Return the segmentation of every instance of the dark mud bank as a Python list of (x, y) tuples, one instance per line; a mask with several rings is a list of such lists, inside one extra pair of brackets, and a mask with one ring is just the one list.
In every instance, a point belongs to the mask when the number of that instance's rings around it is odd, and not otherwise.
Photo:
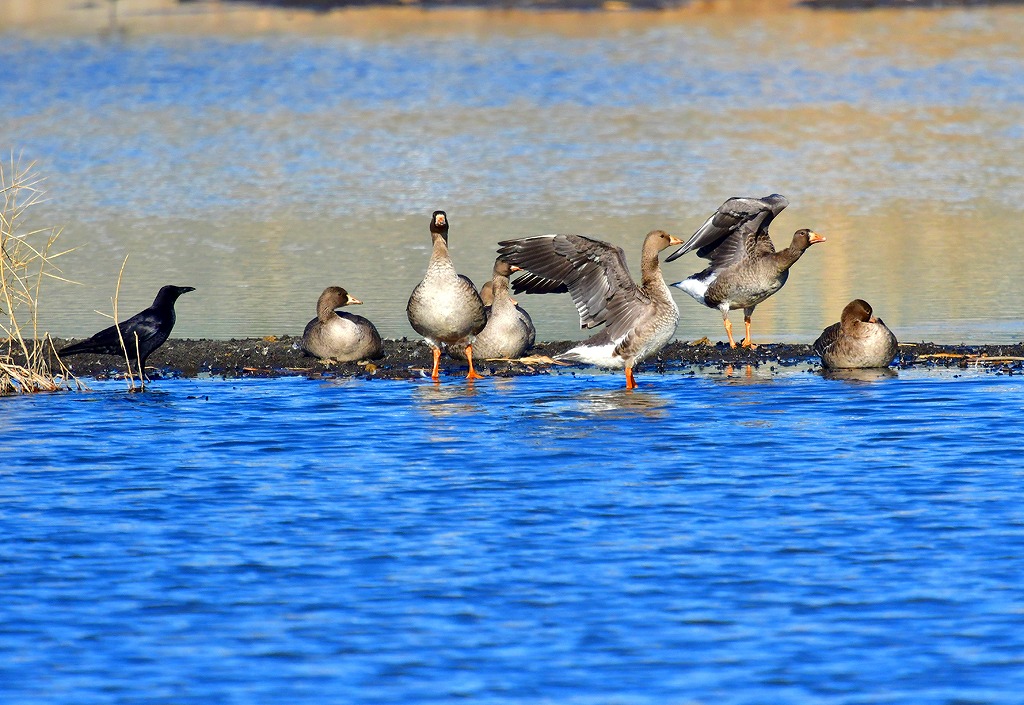
[[(644, 10), (666, 10), (687, 7), (692, 4), (691, 0), (223, 0), (227, 2), (261, 5), (274, 8), (320, 12), (328, 12), (341, 9), (367, 7), (417, 7), (425, 9), (464, 8), (506, 10), (557, 10), (561, 11)], [(913, 8), (928, 9), (946, 7), (978, 7), (1002, 5), (1020, 5), (1022, 0), (793, 0), (792, 4), (817, 9), (848, 10), (867, 10), (883, 8)], [(196, 0), (178, 0), (184, 5)]]
[[(170, 340), (150, 356), (147, 374), (151, 378), (214, 376), (228, 378), (297, 376), (318, 377), (352, 377), (390, 379), (417, 379), (429, 376), (432, 361), (429, 347), (417, 340), (384, 340), (384, 357), (365, 364), (324, 362), (305, 355), (298, 347), (299, 337), (284, 336), (233, 340)], [(763, 344), (754, 349), (731, 349), (724, 343), (691, 343), (677, 340), (638, 368), (638, 375), (684, 371), (725, 369), (730, 366), (806, 367), (817, 370), (821, 365), (808, 344)], [(950, 345), (922, 342), (902, 345), (894, 367), (907, 368), (918, 366), (964, 367), (976, 365), (995, 372), (1024, 374), (1024, 344), (992, 345)], [(537, 344), (527, 357), (517, 361), (497, 360), (478, 361), (477, 368), (483, 374), (493, 376), (514, 376), (559, 373), (592, 368), (552, 364), (551, 358), (574, 345), (570, 340)], [(125, 369), (124, 360), (109, 356), (77, 355), (62, 360), (76, 376), (101, 378), (121, 375)], [(454, 377), (466, 374), (466, 363), (444, 356), (442, 360), (442, 375)], [(55, 340), (58, 348), (69, 341)]]

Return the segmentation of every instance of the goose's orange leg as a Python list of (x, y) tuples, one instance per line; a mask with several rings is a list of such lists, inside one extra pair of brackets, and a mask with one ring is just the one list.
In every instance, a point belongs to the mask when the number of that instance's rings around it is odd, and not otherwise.
[(625, 369), (626, 377), (626, 389), (631, 390), (637, 388), (637, 384), (634, 378), (632, 366)]
[(752, 343), (750, 332), (751, 322), (751, 316), (744, 316), (745, 330), (745, 337), (741, 343), (742, 347), (746, 347), (752, 349), (756, 349), (757, 346)]
[(730, 320), (726, 316), (724, 319), (724, 324), (727, 334), (729, 342), (730, 348), (735, 348), (737, 347), (732, 335), (732, 325)]
[(467, 345), (465, 350), (469, 366), (469, 370), (466, 376), (467, 380), (484, 379), (484, 377), (476, 372), (473, 364), (472, 345)]
[(440, 348), (436, 347), (432, 348), (433, 356), (433, 366), (432, 370), (431, 377), (435, 382), (439, 380), (439, 364), (441, 353)]

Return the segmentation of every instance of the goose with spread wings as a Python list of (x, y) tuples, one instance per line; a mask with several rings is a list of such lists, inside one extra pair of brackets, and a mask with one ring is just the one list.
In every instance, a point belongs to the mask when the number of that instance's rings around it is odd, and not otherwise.
[(682, 240), (660, 230), (654, 230), (645, 237), (641, 257), (641, 284), (637, 284), (630, 275), (623, 250), (616, 246), (581, 235), (567, 234), (543, 235), (499, 242), (499, 256), (524, 271), (513, 283), (514, 293), (569, 293), (578, 309), (582, 330), (605, 326), (599, 333), (562, 354), (557, 359), (625, 370), (627, 390), (637, 388), (632, 369), (642, 360), (661, 349), (674, 335), (678, 319), (678, 310), (661, 273), (658, 254), (666, 248), (682, 244)]
[(796, 230), (789, 246), (777, 253), (768, 232), (769, 224), (788, 204), (788, 200), (778, 193), (762, 198), (733, 197), (727, 200), (694, 234), (681, 248), (667, 257), (665, 261), (670, 262), (695, 249), (698, 256), (710, 260), (710, 267), (672, 285), (681, 289), (702, 304), (721, 311), (730, 347), (736, 347), (728, 314), (730, 310), (744, 309), (745, 337), (741, 343), (742, 347), (753, 347), (750, 334), (751, 316), (756, 306), (780, 290), (787, 280), (790, 268), (812, 244), (825, 241), (824, 237), (808, 229)]

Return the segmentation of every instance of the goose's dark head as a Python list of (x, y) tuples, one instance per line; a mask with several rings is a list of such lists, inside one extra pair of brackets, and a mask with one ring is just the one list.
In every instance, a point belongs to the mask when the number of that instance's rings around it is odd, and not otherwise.
[(438, 210), (433, 212), (430, 225), (430, 231), (433, 239), (440, 236), (447, 244), (449, 226), (448, 219), (446, 214), (443, 210)]
[(650, 256), (656, 258), (658, 253), (671, 246), (685, 244), (682, 240), (662, 230), (655, 230), (648, 233), (645, 238), (643, 248), (643, 254), (645, 258)]
[(362, 304), (362, 302), (347, 292), (344, 288), (336, 286), (330, 286), (323, 291), (319, 299), (318, 306), (322, 305), (330, 305), (331, 310), (348, 305)]
[(495, 261), (492, 272), (492, 276), (500, 276), (509, 277), (514, 271), (520, 271), (521, 268), (511, 265), (508, 261), (501, 257), (497, 257)]
[(804, 251), (814, 244), (826, 241), (825, 237), (809, 229), (801, 229), (794, 232), (791, 248), (801, 251)]
[(872, 316), (873, 311), (871, 306), (865, 301), (860, 299), (856, 299), (847, 304), (842, 313), (841, 322), (844, 327), (860, 322), (870, 322), (874, 323), (877, 319)]
[(661, 230), (655, 230), (648, 233), (645, 241), (654, 241), (659, 252), (671, 246), (682, 245), (684, 241)]
[(320, 320), (325, 323), (332, 320), (335, 315), (335, 309), (343, 307), (347, 305), (361, 304), (362, 302), (347, 292), (344, 288), (336, 286), (328, 286), (321, 294), (317, 303), (317, 315)]

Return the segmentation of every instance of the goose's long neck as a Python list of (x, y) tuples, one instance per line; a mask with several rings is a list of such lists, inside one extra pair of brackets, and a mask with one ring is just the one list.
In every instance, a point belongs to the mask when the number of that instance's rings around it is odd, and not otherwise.
[(335, 315), (335, 306), (331, 305), (335, 302), (327, 297), (318, 302), (317, 313), (318, 319), (323, 323), (329, 323)]
[(510, 295), (510, 288), (509, 277), (501, 275), (494, 275), (492, 278), (492, 294), (495, 301), (496, 301), (500, 298), (508, 298)]
[(430, 269), (436, 271), (447, 269), (454, 270), (454, 266), (451, 261), (447, 241), (441, 234), (434, 233), (432, 237), (432, 252), (430, 262)]
[(656, 247), (644, 246), (641, 257), (641, 286), (650, 294), (671, 300), (671, 295), (664, 279), (660, 266), (659, 256), (660, 252)]
[(779, 272), (787, 271), (803, 254), (806, 250), (793, 245), (792, 245), (771, 255), (770, 256), (775, 263)]

